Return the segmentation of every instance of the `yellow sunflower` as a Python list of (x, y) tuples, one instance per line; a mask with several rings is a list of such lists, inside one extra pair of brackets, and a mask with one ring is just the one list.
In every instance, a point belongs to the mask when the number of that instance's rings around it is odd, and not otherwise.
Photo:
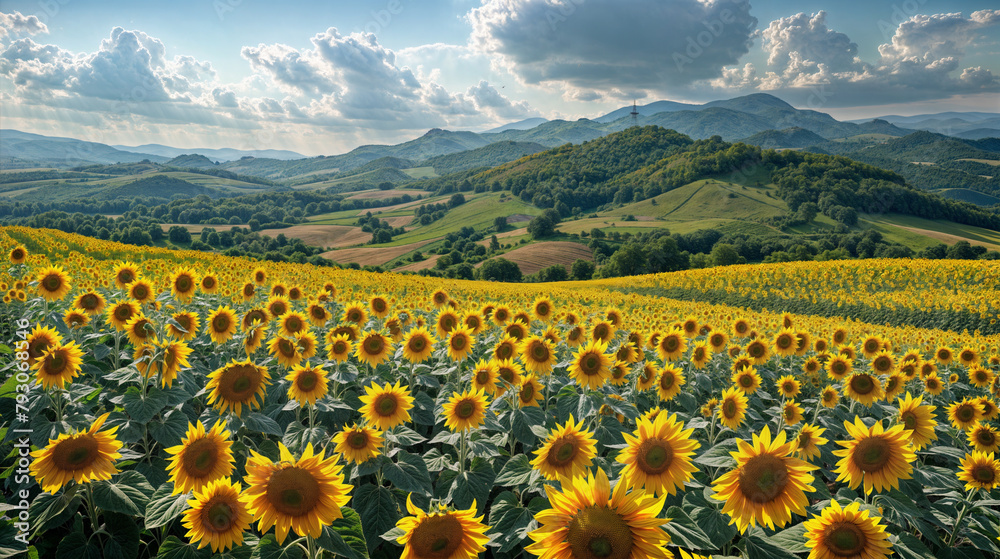
[(471, 374), (472, 387), (477, 390), (481, 390), (487, 395), (492, 396), (496, 394), (497, 386), (498, 372), (494, 361), (488, 361), (484, 359), (477, 362)]
[(412, 363), (420, 363), (428, 359), (432, 354), (436, 340), (426, 328), (416, 328), (407, 333), (403, 341), (403, 355), (406, 360)]
[(904, 397), (897, 400), (899, 413), (898, 422), (902, 424), (907, 432), (910, 441), (913, 445), (915, 450), (920, 450), (929, 445), (931, 441), (937, 440), (935, 429), (937, 422), (934, 418), (934, 412), (937, 406), (927, 405), (922, 405), (922, 395), (914, 399), (908, 391)]
[(681, 357), (686, 350), (686, 341), (683, 333), (677, 330), (673, 330), (660, 337), (656, 346), (657, 352), (660, 358), (665, 361), (672, 361)]
[(206, 274), (201, 278), (200, 283), (200, 287), (203, 292), (207, 294), (215, 294), (218, 290), (218, 278), (213, 274)]
[(60, 434), (57, 439), (50, 439), (45, 448), (31, 452), (33, 459), (28, 469), (43, 490), (53, 494), (72, 480), (79, 484), (86, 483), (97, 480), (108, 480), (118, 471), (114, 464), (115, 460), (122, 457), (119, 451), (123, 444), (115, 438), (116, 427), (103, 431), (99, 431), (110, 414), (106, 413), (97, 417), (87, 430), (80, 430), (73, 434)]
[(206, 329), (213, 341), (217, 344), (222, 344), (229, 340), (236, 331), (237, 323), (237, 318), (233, 309), (227, 306), (220, 306), (209, 314), (207, 318)]
[(295, 311), (288, 311), (279, 317), (277, 324), (280, 335), (287, 337), (292, 337), (310, 330), (310, 324), (307, 317), (302, 313)]
[(411, 514), (396, 522), (396, 527), (405, 532), (395, 540), (404, 547), (401, 559), (476, 559), (486, 550), (485, 545), (491, 538), (484, 533), (489, 529), (482, 522), (483, 516), (476, 517), (477, 508), (475, 502), (471, 508), (464, 510), (448, 510), (442, 503), (436, 512), (426, 513), (412, 503), (411, 496), (407, 497), (407, 511)]
[(713, 354), (707, 342), (703, 341), (699, 341), (694, 343), (691, 350), (690, 359), (690, 363), (698, 369), (703, 369), (711, 359)]
[(198, 280), (194, 272), (189, 269), (181, 269), (171, 274), (169, 280), (172, 293), (176, 299), (183, 301), (187, 301), (194, 295), (198, 285)]
[(983, 412), (983, 420), (992, 420), (1000, 416), (1000, 408), (993, 402), (989, 396), (982, 396), (974, 399), (979, 405)]
[(167, 332), (173, 338), (184, 341), (188, 341), (196, 337), (200, 324), (200, 319), (196, 313), (188, 311), (181, 311), (183, 312), (174, 313), (168, 321), (166, 326)]
[(18, 245), (11, 249), (8, 255), (9, 260), (13, 265), (22, 264), (26, 262), (28, 255), (27, 249), (22, 245)]
[(83, 357), (83, 351), (74, 340), (67, 343), (49, 346), (34, 363), (32, 367), (36, 372), (36, 380), (46, 390), (53, 388), (61, 389), (78, 375), (81, 368)]
[(231, 448), (231, 433), (225, 429), (223, 422), (219, 419), (211, 429), (207, 430), (202, 422), (190, 423), (180, 445), (166, 448), (166, 452), (172, 455), (168, 462), (167, 470), (170, 475), (169, 479), (174, 485), (173, 494), (178, 494), (201, 490), (210, 482), (229, 477), (234, 469), (234, 459)]
[(90, 315), (98, 315), (103, 311), (106, 305), (105, 298), (99, 293), (93, 291), (89, 291), (79, 295), (74, 301), (73, 308), (84, 312)]
[(261, 347), (267, 335), (267, 327), (256, 321), (246, 332), (244, 338), (244, 346), (246, 354), (249, 357)]
[(834, 408), (838, 405), (840, 397), (840, 393), (832, 386), (827, 385), (822, 391), (820, 397), (820, 401), (823, 407), (828, 408)]
[(655, 385), (658, 378), (658, 372), (655, 366), (652, 362), (646, 362), (641, 368), (636, 369), (636, 389), (641, 392), (651, 389)]
[(686, 382), (683, 372), (680, 368), (668, 362), (658, 373), (657, 382), (657, 393), (662, 401), (670, 401), (680, 393), (682, 387)]
[(884, 386), (884, 398), (886, 401), (890, 401), (898, 396), (905, 389), (906, 381), (905, 375), (895, 371), (886, 378)]
[(770, 358), (770, 351), (767, 343), (760, 339), (754, 339), (747, 344), (744, 349), (744, 353), (753, 360), (754, 365), (761, 365), (767, 362)]
[(619, 452), (616, 460), (625, 465), (622, 471), (622, 477), (631, 488), (642, 489), (656, 496), (663, 494), (673, 495), (699, 470), (691, 461), (700, 444), (691, 438), (694, 428), (684, 429), (683, 422), (678, 421), (675, 414), (668, 417), (666, 413), (661, 413), (653, 420), (639, 417), (635, 431), (631, 435), (625, 432), (624, 436), (628, 446)]
[(599, 320), (591, 327), (591, 340), (598, 340), (606, 343), (610, 341), (614, 336), (616, 329), (610, 322), (603, 320)]
[(556, 361), (555, 348), (548, 341), (541, 337), (537, 336), (531, 336), (523, 341), (520, 347), (521, 358), (527, 371), (543, 375), (551, 372), (552, 368)]
[(374, 368), (388, 359), (392, 349), (390, 340), (380, 332), (372, 330), (364, 333), (355, 348), (354, 355), (360, 361), (366, 363)]
[(127, 261), (116, 265), (113, 272), (114, 276), (114, 282), (116, 286), (123, 289), (136, 280), (139, 276), (138, 266), (131, 262)]
[(291, 368), (299, 364), (303, 359), (295, 340), (278, 335), (274, 335), (268, 343), (268, 352), (275, 357), (279, 364), (285, 367)]
[(851, 359), (845, 356), (837, 354), (831, 357), (829, 361), (826, 364), (826, 370), (829, 377), (835, 381), (840, 381), (853, 371), (853, 363)]
[(670, 520), (658, 517), (665, 503), (665, 496), (656, 498), (643, 491), (627, 491), (627, 484), (620, 480), (612, 492), (606, 473), (600, 467), (595, 475), (591, 472), (565, 481), (560, 492), (550, 485), (545, 486), (550, 508), (535, 514), (540, 527), (527, 534), (535, 542), (524, 549), (543, 559), (597, 558), (616, 559), (647, 559), (672, 557), (666, 547), (671, 539), (661, 527)]
[(987, 388), (994, 382), (995, 374), (990, 370), (981, 366), (975, 366), (968, 371), (968, 376), (970, 384), (978, 388)]
[(783, 398), (791, 399), (796, 397), (799, 395), (801, 386), (799, 381), (793, 376), (789, 375), (785, 375), (777, 379), (776, 384), (776, 388)]
[(977, 422), (966, 433), (968, 442), (976, 451), (994, 453), (1000, 448), (1000, 439), (998, 439), (998, 430), (987, 423)]
[(73, 309), (72, 309), (63, 314), (63, 322), (69, 329), (79, 329), (89, 324), (90, 318), (86, 313)]
[(162, 356), (161, 384), (165, 387), (171, 387), (181, 368), (190, 367), (188, 357), (193, 353), (193, 349), (185, 343), (181, 341), (166, 341), (160, 342), (160, 348)]
[(575, 423), (572, 414), (566, 423), (553, 429), (541, 447), (533, 452), (537, 455), (531, 462), (532, 466), (539, 471), (547, 480), (553, 480), (571, 478), (581, 475), (591, 466), (592, 460), (596, 455), (596, 440), (591, 432), (583, 429), (584, 420)]
[(781, 431), (772, 441), (769, 426), (764, 425), (760, 435), (752, 434), (752, 444), (737, 438), (738, 452), (733, 454), (738, 464), (733, 470), (719, 477), (713, 484), (714, 498), (725, 502), (722, 512), (731, 516), (730, 524), (736, 524), (740, 534), (759, 523), (772, 529), (783, 527), (791, 521), (791, 513), (806, 515), (805, 506), (810, 503), (805, 493), (816, 491), (811, 485), (815, 478), (809, 473), (819, 467), (792, 456), (796, 442), (786, 442), (785, 432)]
[(494, 347), (492, 351), (492, 355), (497, 361), (512, 360), (516, 358), (518, 351), (518, 341), (514, 338), (506, 334)]
[(951, 423), (956, 429), (967, 430), (983, 418), (982, 409), (980, 405), (975, 401), (964, 397), (961, 401), (955, 402), (948, 407), (948, 416)]
[(36, 279), (38, 283), (37, 291), (40, 296), (49, 301), (59, 301), (69, 293), (71, 286), (71, 276), (66, 272), (62, 266), (50, 266), (44, 268), (37, 274)]
[(280, 461), (274, 462), (252, 450), (246, 465), (247, 474), (245, 480), (248, 486), (242, 497), (258, 525), (258, 529), (263, 535), (274, 525), (278, 544), (283, 545), (290, 529), (298, 535), (319, 538), (322, 534), (322, 528), (342, 517), (341, 508), (348, 503), (353, 485), (344, 483), (343, 466), (338, 464), (338, 455), (325, 458), (324, 453), (314, 454), (312, 444), (308, 444), (298, 461), (279, 441)]
[(731, 387), (723, 391), (718, 410), (718, 416), (723, 425), (733, 430), (737, 430), (742, 425), (748, 405), (748, 399), (738, 387)]
[(302, 407), (308, 406), (315, 406), (318, 399), (322, 399), (328, 392), (328, 382), (325, 371), (319, 366), (313, 367), (308, 362), (304, 365), (294, 366), (289, 374), (285, 377), (290, 383), (288, 394), (289, 399), (297, 400)]
[(847, 481), (851, 489), (856, 489), (863, 481), (865, 493), (870, 494), (874, 488), (878, 493), (890, 488), (897, 489), (900, 479), (910, 479), (916, 457), (904, 425), (896, 425), (885, 431), (881, 422), (875, 422), (872, 427), (867, 427), (857, 415), (854, 422), (845, 421), (844, 426), (852, 440), (836, 441), (845, 448), (834, 451), (834, 455), (841, 457), (834, 471), (838, 474), (837, 481)]
[(133, 316), (125, 326), (125, 331), (131, 344), (137, 346), (148, 344), (152, 344), (157, 341), (155, 324), (141, 313)]
[(194, 490), (193, 499), (186, 501), (191, 508), (185, 511), (182, 523), (188, 530), (186, 536), (192, 544), (198, 541), (198, 550), (211, 545), (213, 553), (223, 552), (235, 547), (242, 546), (244, 533), (250, 526), (252, 520), (246, 504), (240, 499), (241, 485), (225, 478), (212, 481), (199, 490)]
[(609, 381), (612, 385), (621, 386), (627, 384), (628, 380), (627, 376), (629, 372), (628, 362), (616, 361), (609, 367), (611, 377)]
[(596, 390), (600, 388), (612, 376), (609, 368), (611, 364), (611, 358), (605, 354), (608, 346), (603, 342), (594, 340), (583, 346), (573, 355), (569, 372), (571, 377), (581, 386)]
[(946, 346), (939, 346), (935, 351), (934, 356), (938, 363), (942, 365), (946, 365), (951, 363), (954, 358), (954, 353), (952, 349)]
[(375, 384), (365, 387), (366, 394), (360, 397), (360, 401), (364, 404), (359, 411), (369, 423), (383, 431), (412, 420), (408, 410), (413, 408), (414, 404), (408, 387), (401, 387), (399, 380), (393, 385), (386, 383), (383, 388)]
[(933, 395), (939, 395), (944, 389), (943, 383), (936, 373), (931, 372), (924, 379), (924, 385), (926, 393)]
[(333, 438), (335, 445), (335, 452), (342, 455), (348, 463), (357, 464), (363, 463), (380, 455), (380, 448), (383, 444), (384, 440), (382, 432), (371, 428), (355, 424), (350, 427), (347, 427)]
[(820, 515), (804, 522), (806, 545), (811, 550), (807, 559), (828, 559), (836, 557), (874, 559), (886, 559), (892, 552), (885, 525), (879, 523), (879, 518), (869, 516), (869, 510), (860, 510), (861, 503), (854, 502), (842, 508), (836, 500), (831, 500), (830, 505), (823, 509)]
[(877, 355), (883, 348), (884, 342), (878, 335), (869, 335), (862, 340), (861, 347), (862, 354), (867, 358), (871, 359)]
[(268, 313), (273, 317), (279, 317), (289, 311), (290, 307), (290, 303), (287, 297), (277, 295), (269, 298), (265, 306)]
[(851, 374), (845, 381), (843, 389), (843, 395), (864, 405), (869, 406), (885, 397), (885, 393), (881, 383), (878, 377), (864, 372), (857, 372)]
[(806, 461), (810, 461), (821, 454), (820, 447), (828, 443), (828, 440), (822, 436), (826, 429), (810, 424), (805, 424), (800, 430), (796, 438), (796, 447), (795, 451), (798, 456)]
[(445, 419), (445, 424), (451, 431), (456, 432), (478, 428), (485, 420), (488, 402), (482, 390), (471, 389), (462, 393), (454, 392), (448, 401), (442, 405)]
[(782, 416), (785, 422), (789, 426), (793, 426), (802, 421), (804, 410), (798, 403), (793, 400), (787, 400), (782, 407)]
[(339, 363), (347, 360), (352, 350), (352, 343), (347, 334), (340, 334), (332, 337), (328, 335), (326, 349), (328, 359)]
[(475, 343), (471, 330), (463, 326), (457, 326), (448, 334), (447, 345), (447, 353), (450, 359), (454, 361), (463, 361), (471, 352)]
[(957, 474), (960, 481), (966, 482), (965, 490), (981, 489), (990, 491), (1000, 485), (1000, 461), (996, 460), (993, 452), (984, 452), (978, 450), (966, 455), (961, 462), (961, 467)]
[(493, 360), (497, 371), (497, 376), (502, 382), (498, 382), (496, 392), (497, 397), (501, 396), (507, 391), (508, 387), (520, 387), (522, 381), (523, 369), (517, 362), (510, 360)]
[(127, 286), (127, 290), (129, 297), (130, 297), (141, 305), (152, 302), (156, 298), (157, 292), (150, 283), (144, 279), (141, 278), (134, 281)]
[(961, 348), (957, 355), (960, 364), (968, 368), (978, 364), (981, 360), (979, 354), (973, 347), (966, 346)]
[(539, 407), (539, 401), (545, 397), (542, 392), (543, 388), (535, 374), (530, 374), (523, 378), (518, 391), (518, 403), (523, 407)]
[(248, 359), (244, 361), (233, 361), (211, 373), (205, 389), (209, 391), (208, 403), (223, 413), (231, 411), (240, 416), (244, 407), (251, 410), (258, 408), (262, 405), (267, 387), (270, 383), (270, 374), (266, 368), (254, 364)]
[(740, 369), (733, 373), (731, 377), (731, 381), (733, 385), (743, 391), (747, 395), (755, 393), (760, 386), (761, 380), (756, 368), (749, 364), (746, 368)]
[(787, 328), (779, 331), (775, 336), (773, 343), (774, 349), (777, 354), (784, 357), (794, 355), (797, 349), (797, 338), (795, 332)]

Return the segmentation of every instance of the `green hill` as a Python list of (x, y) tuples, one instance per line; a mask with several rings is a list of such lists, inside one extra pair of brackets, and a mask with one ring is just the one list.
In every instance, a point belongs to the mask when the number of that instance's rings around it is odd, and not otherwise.
[(165, 165), (184, 168), (193, 168), (204, 169), (216, 167), (215, 163), (204, 155), (194, 154), (187, 154), (178, 156), (164, 163)]
[(544, 145), (534, 142), (500, 141), (475, 149), (452, 154), (438, 156), (424, 161), (421, 165), (433, 167), (438, 174), (445, 174), (483, 167), (493, 167), (548, 149)]
[(754, 145), (767, 149), (788, 148), (803, 148), (825, 142), (824, 138), (815, 133), (805, 129), (797, 127), (780, 130), (767, 130), (753, 135), (742, 140), (743, 143)]

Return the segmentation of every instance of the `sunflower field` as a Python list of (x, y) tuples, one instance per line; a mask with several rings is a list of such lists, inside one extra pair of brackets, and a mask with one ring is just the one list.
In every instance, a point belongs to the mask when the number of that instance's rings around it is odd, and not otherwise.
[[(740, 266), (636, 278), (549, 284), (502, 284), (371, 273), (129, 246), (48, 230), (0, 227), (0, 371), (0, 473), (5, 499), (0, 518), (0, 556), (75, 558), (365, 558), (454, 559), (475, 557), (568, 559), (723, 558), (984, 558), (1000, 556), (1000, 406), (1000, 336), (995, 332), (1000, 266), (990, 262), (897, 260)], [(767, 303), (731, 306), (712, 298), (713, 292)], [(856, 308), (892, 310), (892, 318), (868, 321)], [(902, 312), (918, 312), (933, 329), (898, 320)]]

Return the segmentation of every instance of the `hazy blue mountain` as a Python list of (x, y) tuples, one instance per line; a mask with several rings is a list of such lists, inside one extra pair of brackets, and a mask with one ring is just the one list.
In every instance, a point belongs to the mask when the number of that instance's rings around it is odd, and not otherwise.
[(507, 130), (524, 130), (532, 128), (549, 121), (547, 119), (536, 117), (534, 118), (530, 118), (510, 123), (484, 131), (483, 133), (498, 133)]
[(508, 130), (495, 134), (485, 134), (481, 136), (489, 142), (504, 141), (535, 142), (546, 146), (553, 147), (569, 143), (575, 144), (601, 137), (610, 132), (602, 123), (587, 119), (580, 119), (575, 121), (555, 120), (549, 121), (529, 130)]
[(1000, 138), (1000, 128), (975, 128), (977, 129), (967, 130), (953, 135), (956, 137), (966, 139)]
[(732, 141), (749, 136), (775, 127), (772, 123), (764, 118), (751, 114), (721, 107), (709, 107), (696, 111), (689, 110), (673, 112), (662, 112), (640, 120), (641, 125), (656, 125), (675, 130), (694, 139), (704, 139), (716, 135), (720, 136), (727, 141)]
[(138, 162), (146, 159), (155, 162), (165, 162), (169, 158), (142, 153), (137, 153), (119, 150), (105, 144), (69, 138), (47, 136), (22, 132), (11, 129), (2, 129), (0, 133), (0, 160), (11, 158), (36, 161), (43, 164), (56, 167), (71, 167), (89, 163), (111, 164), (121, 162)]
[(307, 157), (294, 151), (272, 149), (254, 150), (244, 150), (229, 148), (214, 149), (208, 148), (177, 148), (160, 144), (145, 144), (138, 146), (125, 146), (117, 145), (111, 146), (117, 149), (141, 153), (151, 154), (170, 158), (188, 154), (195, 154), (202, 155), (214, 161), (226, 162), (236, 160), (247, 156), (259, 158), (266, 158), (284, 160), (302, 159)]
[[(649, 116), (664, 112), (669, 112), (687, 110), (699, 110), (704, 107), (702, 105), (682, 103), (663, 100), (665, 101), (658, 101), (644, 105), (637, 105), (635, 108), (638, 113), (643, 116)], [(609, 123), (624, 117), (629, 117), (633, 109), (633, 105), (629, 105), (593, 119), (598, 122), (605, 123)]]

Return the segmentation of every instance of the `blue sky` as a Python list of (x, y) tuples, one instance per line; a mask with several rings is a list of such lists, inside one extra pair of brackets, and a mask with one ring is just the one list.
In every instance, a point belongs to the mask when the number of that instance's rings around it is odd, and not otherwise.
[(961, 110), (1000, 111), (1000, 13), (994, 1), (878, 0), (749, 2), (742, 0), (409, 0), (282, 2), (252, 0), (100, 1), (72, 0), (0, 1), (0, 96), (4, 127), (115, 144), (161, 143), (184, 147), (286, 148), (310, 155), (339, 153), (365, 143), (393, 143), (410, 139), (433, 127), (478, 130), (529, 117), (566, 118), (595, 117), (636, 100), (642, 103), (663, 99), (698, 102), (759, 92), (771, 93), (795, 105), (849, 118)]

